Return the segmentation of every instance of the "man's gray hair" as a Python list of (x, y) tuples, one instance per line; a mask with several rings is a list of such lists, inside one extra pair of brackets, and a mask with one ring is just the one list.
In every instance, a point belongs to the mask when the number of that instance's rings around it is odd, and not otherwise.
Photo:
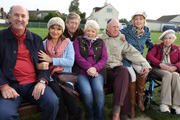
[(70, 19), (71, 20), (74, 19), (78, 19), (80, 24), (81, 19), (79, 15), (78, 14), (74, 12), (70, 12), (66, 18), (66, 21), (64, 22), (68, 23)]
[(119, 19), (111, 18), (113, 19), (109, 19), (107, 22), (107, 26), (109, 26), (113, 20), (118, 21), (116, 22), (120, 25), (119, 21), (117, 20)]
[[(12, 16), (10, 15), (12, 15), (12, 11), (13, 7), (17, 6), (19, 5), (13, 5), (12, 7), (11, 5), (8, 15)], [(27, 16), (29, 20), (29, 13), (27, 9), (25, 8), (26, 11), (28, 16)]]

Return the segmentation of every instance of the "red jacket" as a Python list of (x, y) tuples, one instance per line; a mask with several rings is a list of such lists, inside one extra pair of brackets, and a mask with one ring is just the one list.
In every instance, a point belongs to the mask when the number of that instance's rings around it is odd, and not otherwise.
[[(147, 53), (146, 58), (146, 59), (151, 61), (151, 63), (152, 67), (156, 67), (159, 66), (160, 63), (163, 59), (163, 53), (162, 55), (163, 49), (163, 43), (157, 43), (159, 44), (155, 44), (153, 48)], [(170, 58), (171, 64), (175, 65), (176, 67), (177, 65), (178, 70), (177, 70), (180, 74), (180, 49), (178, 45), (173, 44), (171, 45)]]

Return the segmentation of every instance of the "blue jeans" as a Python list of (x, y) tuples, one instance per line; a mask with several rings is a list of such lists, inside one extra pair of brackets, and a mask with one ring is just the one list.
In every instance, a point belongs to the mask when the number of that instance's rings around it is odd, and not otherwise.
[(98, 77), (87, 77), (81, 74), (78, 74), (78, 78), (77, 87), (81, 96), (82, 99), (85, 107), (86, 108), (89, 119), (96, 120), (103, 120), (104, 118), (104, 106), (105, 98), (103, 86), (104, 84), (104, 80), (101, 74), (98, 75)]
[(49, 86), (46, 86), (44, 94), (37, 100), (36, 101), (32, 95), (32, 92), (36, 83), (29, 83), (31, 84), (27, 84), (19, 86), (16, 90), (20, 96), (15, 99), (4, 99), (2, 96), (2, 94), (0, 94), (0, 120), (19, 120), (19, 113), (18, 115), (17, 110), (23, 98), (24, 99), (25, 99), (32, 102), (36, 104), (39, 104), (42, 112), (42, 120), (55, 120), (58, 110), (59, 106), (58, 108), (59, 101), (57, 97)]

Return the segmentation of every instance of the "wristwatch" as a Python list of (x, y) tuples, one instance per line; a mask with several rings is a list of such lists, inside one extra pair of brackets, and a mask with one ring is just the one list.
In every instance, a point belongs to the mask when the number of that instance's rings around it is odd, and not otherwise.
[(39, 82), (46, 84), (46, 81), (44, 80), (40, 80)]

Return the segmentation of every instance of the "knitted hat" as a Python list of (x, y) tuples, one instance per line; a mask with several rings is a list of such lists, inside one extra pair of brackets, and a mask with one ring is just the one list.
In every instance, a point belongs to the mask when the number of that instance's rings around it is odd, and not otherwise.
[(135, 17), (133, 16), (140, 15), (144, 16), (145, 20), (147, 16), (145, 12), (137, 11), (137, 12), (133, 14), (132, 19)]
[(64, 32), (65, 26), (64, 22), (61, 18), (57, 17), (54, 17), (49, 20), (47, 25), (48, 29), (53, 25), (58, 25), (62, 27), (63, 32)]
[(174, 38), (174, 41), (176, 39), (175, 32), (174, 30), (170, 29), (165, 31), (164, 31), (160, 37), (159, 36), (159, 40), (163, 40), (164, 36), (169, 35), (167, 34), (172, 34)]

